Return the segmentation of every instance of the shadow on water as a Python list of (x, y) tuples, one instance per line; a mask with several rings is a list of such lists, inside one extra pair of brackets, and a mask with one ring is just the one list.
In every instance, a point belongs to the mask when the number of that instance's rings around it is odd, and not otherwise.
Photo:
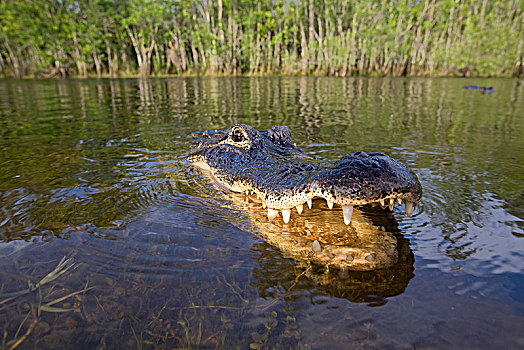
[[(521, 332), (524, 326), (523, 272), (522, 172), (524, 96), (521, 80), (274, 78), (214, 78), (60, 81), (0, 81), (0, 312), (1, 348), (283, 348), (332, 347), (409, 348), (519, 348), (524, 342)], [(374, 272), (353, 272), (321, 268), (292, 258), (257, 237), (258, 224), (267, 222), (265, 215), (240, 208), (208, 185), (182, 162), (193, 131), (228, 127), (240, 121), (264, 130), (274, 125), (288, 125), (295, 140), (309, 154), (333, 160), (354, 150), (386, 152), (412, 167), (426, 192), (412, 219), (397, 211), (370, 216), (373, 224), (396, 236), (400, 260), (390, 268)], [(462, 89), (463, 85), (493, 86), (496, 91), (488, 96)], [(319, 222), (320, 211), (305, 212), (302, 221)], [(342, 221), (341, 212), (334, 212), (337, 221)], [(373, 215), (374, 207), (362, 211)]]

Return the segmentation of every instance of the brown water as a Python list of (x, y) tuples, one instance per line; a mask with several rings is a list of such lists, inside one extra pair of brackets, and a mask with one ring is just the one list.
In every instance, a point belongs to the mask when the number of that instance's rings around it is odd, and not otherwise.
[[(524, 93), (523, 80), (498, 79), (191, 78), (135, 80), (0, 81), (0, 308), (1, 346), (8, 348), (102, 348), (366, 348), (507, 349), (524, 347)], [(295, 141), (309, 154), (333, 160), (351, 151), (383, 151), (407, 163), (419, 176), (425, 195), (410, 219), (399, 206), (388, 220), (400, 238), (403, 260), (392, 269), (371, 273), (349, 273), (312, 267), (293, 261), (258, 237), (251, 216), (184, 162), (193, 131), (228, 127), (243, 122), (260, 129), (287, 124)], [(35, 285), (56, 267), (64, 256), (70, 269), (39, 286)], [(490, 94), (461, 88), (465, 85), (492, 86), (496, 91)]]

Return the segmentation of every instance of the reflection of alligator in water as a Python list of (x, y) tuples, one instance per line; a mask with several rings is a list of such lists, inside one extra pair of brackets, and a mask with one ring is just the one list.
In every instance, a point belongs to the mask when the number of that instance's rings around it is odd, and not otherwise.
[[(382, 210), (377, 206), (364, 206), (356, 209), (350, 227), (344, 225), (338, 217), (330, 212), (322, 201), (316, 201), (312, 210), (306, 212), (290, 225), (286, 225), (280, 219), (270, 223), (264, 218), (265, 214), (254, 196), (245, 197), (232, 194), (231, 198), (235, 207), (243, 209), (249, 218), (249, 222), (236, 222), (236, 226), (247, 231), (256, 231), (267, 243), (255, 243), (252, 248), (259, 265), (252, 271), (256, 281), (252, 285), (258, 289), (261, 297), (277, 298), (290, 293), (296, 293), (302, 290), (310, 292), (314, 287), (321, 295), (347, 299), (353, 302), (363, 302), (379, 305), (385, 303), (385, 299), (403, 293), (414, 275), (414, 256), (410, 248), (408, 240), (401, 235), (398, 225), (391, 212)], [(386, 237), (394, 252), (388, 266), (371, 271), (351, 271), (345, 268), (328, 269), (322, 264), (311, 264), (310, 260), (318, 263), (310, 243), (303, 247), (298, 244), (303, 241), (311, 241), (315, 237), (325, 240), (331, 240), (331, 244), (341, 244), (354, 238), (348, 247), (341, 246), (337, 248), (358, 251), (365, 251), (365, 241), (374, 236), (378, 243)], [(298, 260), (297, 264), (288, 262), (284, 259), (275, 257), (275, 249), (268, 249), (267, 244), (277, 247), (285, 256)], [(361, 269), (373, 269), (373, 261), (364, 260)], [(326, 244), (326, 250), (331, 250), (330, 244)], [(381, 252), (382, 248), (378, 245), (377, 251)]]
[[(395, 296), (404, 292), (414, 274), (414, 257), (409, 245), (409, 241), (400, 235), (396, 222), (390, 213), (384, 212), (378, 213), (379, 208), (366, 208), (362, 214), (370, 219), (369, 226), (375, 226), (378, 231), (383, 228), (388, 232), (392, 233), (397, 243), (398, 260), (392, 266), (374, 271), (349, 271), (337, 269), (331, 269), (327, 270), (323, 267), (299, 263), (298, 268), (293, 264), (282, 264), (280, 260), (274, 258), (271, 251), (263, 244), (254, 245), (258, 255), (259, 265), (253, 272), (256, 281), (252, 285), (257, 288), (261, 297), (276, 297), (279, 290), (287, 290), (292, 287), (294, 293), (300, 290), (311, 291), (312, 285), (323, 295), (339, 298), (344, 298), (354, 302), (365, 302), (379, 305), (385, 303), (385, 298)], [(303, 274), (308, 278), (297, 281), (297, 276)], [(374, 211), (373, 216), (367, 215)]]
[[(327, 164), (308, 156), (293, 144), (287, 127), (278, 126), (266, 131), (258, 131), (247, 125), (239, 124), (230, 129), (207, 131), (195, 136), (195, 143), (188, 158), (191, 163), (205, 169), (219, 185), (231, 191), (255, 195), (266, 210), (270, 221), (276, 220), (280, 210), (287, 233), (295, 231), (308, 234), (295, 235), (290, 241), (284, 234), (264, 237), (267, 241), (286, 252), (293, 252), (292, 256), (299, 260), (311, 260), (323, 265), (360, 270), (368, 270), (391, 266), (397, 259), (395, 237), (385, 231), (367, 229), (365, 220), (356, 220), (361, 213), (357, 210), (353, 219), (353, 206), (375, 203), (392, 208), (396, 202), (405, 204), (406, 214), (411, 215), (414, 206), (421, 198), (422, 190), (417, 178), (404, 164), (382, 153), (372, 153), (356, 152), (348, 154), (333, 164)], [(307, 231), (307, 224), (301, 216), (291, 218), (291, 209), (295, 207), (299, 215), (303, 213), (305, 203), (311, 211), (314, 198), (324, 198), (330, 210), (335, 203), (341, 205), (345, 225), (340, 231), (330, 224), (323, 237), (318, 229)]]
[[(285, 225), (282, 221), (268, 222), (262, 219), (264, 215), (261, 208), (257, 205), (254, 197), (249, 197), (249, 203), (236, 196), (235, 205), (247, 210), (251, 227), (240, 227), (248, 230), (254, 227), (258, 234), (269, 244), (278, 248), (284, 255), (298, 261), (299, 273), (295, 264), (282, 264), (280, 259), (274, 259), (274, 253), (263, 244), (256, 244), (252, 249), (258, 252), (259, 268), (255, 269), (254, 274), (257, 280), (255, 284), (262, 296), (267, 294), (266, 289), (275, 290), (275, 284), (280, 284), (287, 289), (293, 284), (298, 275), (304, 274), (307, 278), (306, 286), (296, 286), (294, 290), (303, 288), (309, 290), (312, 282), (323, 294), (335, 297), (345, 298), (355, 302), (368, 302), (381, 303), (384, 298), (402, 294), (414, 274), (414, 257), (409, 245), (409, 241), (401, 235), (396, 221), (391, 213), (376, 206), (366, 206), (356, 209), (350, 227), (343, 224), (329, 212), (323, 203), (315, 203), (314, 209), (303, 214), (293, 225)], [(316, 238), (323, 240), (326, 253), (336, 249), (349, 251), (366, 256), (373, 249), (377, 255), (386, 255), (382, 260), (360, 259), (360, 263), (346, 269), (343, 265), (338, 269), (327, 269), (322, 265), (335, 266), (329, 259), (322, 261), (322, 257), (327, 257), (330, 253), (324, 254), (311, 250), (311, 243), (301, 244)], [(373, 271), (348, 271), (353, 270), (375, 270)], [(311, 261), (318, 264), (310, 264)]]
[(494, 90), (493, 87), (489, 87), (473, 85), (466, 85), (468, 86), (463, 86), (464, 89), (470, 89), (477, 90), (481, 90), (481, 92), (482, 94), (495, 92), (495, 88)]
[[(345, 225), (339, 217), (331, 212), (323, 201), (316, 200), (311, 210), (306, 211), (288, 224), (280, 220), (269, 221), (264, 218), (264, 212), (255, 196), (250, 196), (248, 205), (245, 201), (235, 200), (235, 206), (247, 209), (246, 213), (250, 218), (251, 225), (266, 242), (276, 247), (286, 256), (298, 261), (307, 263), (312, 262), (317, 265), (355, 270), (372, 270), (392, 266), (398, 259), (397, 240), (385, 215), (390, 213), (377, 208), (368, 208), (363, 212), (363, 207), (355, 208), (352, 217), (351, 225)], [(332, 210), (337, 212), (341, 209), (336, 208)]]

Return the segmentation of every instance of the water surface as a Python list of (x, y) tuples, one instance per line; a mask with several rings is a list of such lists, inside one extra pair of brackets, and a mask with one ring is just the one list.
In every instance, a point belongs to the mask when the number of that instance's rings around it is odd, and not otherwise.
[[(3, 346), (23, 348), (336, 348), (524, 348), (524, 134), (524, 88), (521, 80), (501, 79), (179, 78), (175, 79), (124, 80), (0, 81), (0, 322)], [(293, 261), (259, 238), (253, 216), (232, 198), (224, 195), (184, 161), (194, 131), (227, 127), (243, 122), (260, 129), (287, 124), (295, 141), (309, 154), (332, 160), (356, 150), (385, 152), (407, 163), (418, 175), (425, 193), (411, 219), (397, 206), (389, 220), (400, 241), (404, 259), (391, 270), (374, 273), (348, 273), (309, 266)], [(35, 285), (55, 268), (64, 256), (71, 269), (37, 289)], [(464, 85), (494, 86), (494, 93), (462, 89)], [(34, 290), (21, 296), (12, 293), (29, 289)]]

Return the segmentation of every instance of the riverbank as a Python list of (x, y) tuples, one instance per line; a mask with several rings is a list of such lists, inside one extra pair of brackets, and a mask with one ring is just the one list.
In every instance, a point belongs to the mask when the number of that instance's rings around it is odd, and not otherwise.
[(239, 1), (179, 0), (118, 2), (98, 1), (78, 1), (4, 0), (0, 5), (0, 77), (72, 77), (196, 75), (200, 76), (263, 75), (378, 76), (429, 76), (504, 77), (524, 75), (524, 10), (518, 0), (395, 1), (335, 0), (323, 2), (307, 1), (258, 1), (249, 6)]

